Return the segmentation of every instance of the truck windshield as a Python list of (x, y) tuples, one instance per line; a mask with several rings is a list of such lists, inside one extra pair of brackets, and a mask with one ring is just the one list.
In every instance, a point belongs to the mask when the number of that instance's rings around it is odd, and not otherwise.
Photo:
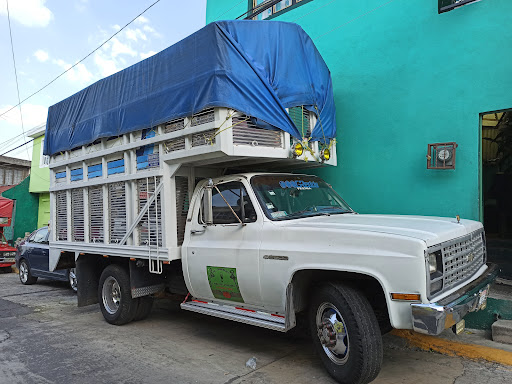
[(266, 215), (272, 220), (282, 220), (322, 215), (353, 213), (352, 209), (343, 200), (328, 184), (316, 176), (296, 175), (268, 175), (256, 176), (251, 179), (251, 183), (259, 201)]

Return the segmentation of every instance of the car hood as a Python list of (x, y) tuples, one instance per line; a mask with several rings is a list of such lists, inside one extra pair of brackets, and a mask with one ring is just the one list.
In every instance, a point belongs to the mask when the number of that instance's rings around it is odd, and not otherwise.
[(354, 231), (362, 231), (383, 233), (419, 239), (425, 241), (427, 246), (435, 245), (445, 241), (460, 237), (472, 232), (482, 227), (482, 224), (476, 221), (461, 219), (459, 223), (456, 218), (420, 216), (390, 215), (356, 214), (337, 214), (328, 216), (317, 216), (294, 220), (288, 220), (280, 222), (286, 227), (292, 228), (296, 227), (323, 228), (327, 230)]

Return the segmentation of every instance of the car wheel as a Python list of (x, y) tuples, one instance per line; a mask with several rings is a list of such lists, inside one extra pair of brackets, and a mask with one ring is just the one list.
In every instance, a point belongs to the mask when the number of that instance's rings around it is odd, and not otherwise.
[(77, 291), (77, 283), (76, 270), (75, 268), (71, 268), (68, 272), (68, 278), (71, 289), (76, 293)]
[(320, 287), (312, 298), (309, 312), (310, 328), (314, 346), (329, 374), (340, 383), (368, 383), (375, 379), (380, 371), (383, 355), (382, 340), (378, 322), (371, 306), (365, 296), (356, 289), (338, 283), (329, 283)]
[(19, 266), (19, 277), (22, 284), (27, 285), (31, 285), (37, 282), (37, 277), (32, 276), (29, 265), (28, 264), (25, 260), (21, 260)]
[(154, 300), (153, 297), (148, 296), (144, 296), (139, 298), (139, 301), (136, 313), (134, 317), (134, 321), (142, 320), (146, 318), (147, 318), (151, 311), (153, 304)]
[(98, 295), (101, 311), (106, 321), (111, 324), (118, 325), (122, 325), (130, 322), (134, 319), (138, 306), (139, 299), (133, 299), (131, 296), (130, 279), (127, 270), (121, 266), (112, 264), (106, 267), (102, 273), (99, 282)]

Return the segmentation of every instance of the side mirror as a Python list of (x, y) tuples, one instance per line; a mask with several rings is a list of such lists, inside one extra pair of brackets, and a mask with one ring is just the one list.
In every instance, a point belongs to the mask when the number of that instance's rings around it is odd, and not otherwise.
[(210, 183), (205, 188), (203, 198), (202, 205), (203, 203), (202, 209), (204, 214), (204, 218), (205, 224), (209, 225), (213, 224), (213, 219), (212, 198), (212, 191), (213, 185), (214, 184)]

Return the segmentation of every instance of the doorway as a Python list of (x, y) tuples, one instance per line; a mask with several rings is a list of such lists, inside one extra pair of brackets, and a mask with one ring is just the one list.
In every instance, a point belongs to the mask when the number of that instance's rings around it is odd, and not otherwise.
[(482, 141), (481, 145), (482, 151), (482, 175), (483, 221), (486, 232), (487, 240), (488, 257), (489, 261), (497, 263), (501, 266), (501, 277), (512, 280), (512, 109), (504, 111), (482, 114)]

